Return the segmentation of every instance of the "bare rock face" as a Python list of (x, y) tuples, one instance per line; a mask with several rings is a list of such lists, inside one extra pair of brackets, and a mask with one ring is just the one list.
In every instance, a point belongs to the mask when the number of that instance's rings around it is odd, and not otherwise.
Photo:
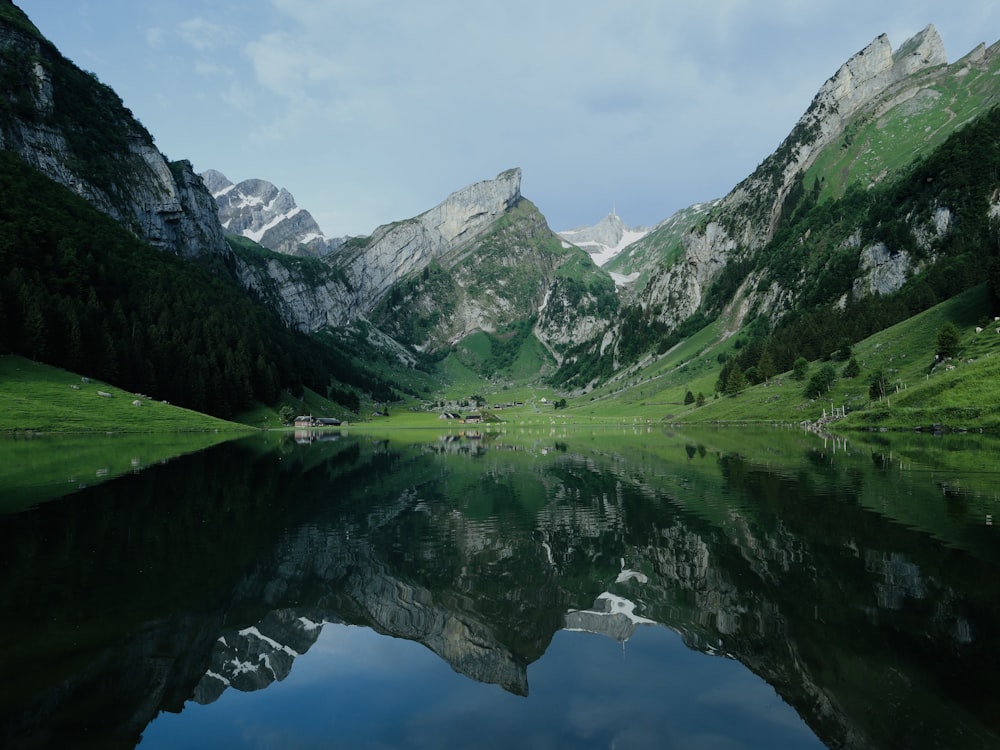
[(396, 281), (414, 271), (422, 269), (429, 262), (457, 252), (484, 232), (506, 211), (513, 207), (520, 198), (521, 170), (515, 167), (502, 173), (492, 180), (481, 181), (453, 193), (442, 203), (415, 218), (377, 228), (365, 247), (349, 256), (340, 256), (351, 286), (357, 290), (354, 307), (357, 313), (369, 311)]
[(273, 251), (293, 255), (324, 256), (343, 244), (343, 239), (326, 237), (310, 212), (297, 206), (294, 198), (290, 192), (263, 179), (248, 179), (235, 184), (218, 170), (206, 170), (201, 176), (216, 202), (220, 221), (225, 231), (246, 237)]
[[(187, 257), (206, 252), (227, 253), (211, 197), (187, 162), (169, 163), (155, 147), (149, 133), (138, 123), (114, 92), (68, 61), (24, 19), (23, 23), (0, 21), (0, 66), (5, 67), (6, 79), (21, 81), (22, 91), (8, 92), (18, 103), (0, 125), (0, 148), (14, 153), (22, 160), (69, 189), (155, 247)], [(80, 100), (87, 100), (88, 107), (79, 107)]]
[[(243, 284), (271, 302), (288, 325), (303, 331), (314, 331), (325, 326), (340, 327), (367, 316), (395, 283), (413, 272), (422, 270), (433, 260), (452, 262), (520, 199), (521, 170), (515, 168), (502, 173), (494, 179), (478, 182), (454, 193), (437, 206), (416, 217), (377, 228), (370, 238), (355, 238), (320, 258), (323, 273), (309, 275), (294, 267), (271, 260), (263, 266), (237, 259), (237, 271)], [(219, 198), (239, 190), (218, 173), (206, 173), (205, 179)], [(268, 192), (264, 182), (254, 188), (261, 201), (281, 202), (280, 191)], [(252, 186), (246, 186), (240, 203), (246, 208)], [(460, 329), (460, 315), (454, 318)]]
[(237, 258), (236, 263), (237, 276), (244, 287), (255, 292), (263, 299), (267, 300), (289, 327), (305, 332), (315, 331), (326, 326), (336, 327), (351, 322), (348, 312), (352, 304), (352, 296), (339, 277), (331, 275), (320, 279), (308, 279), (296, 273), (288, 266), (270, 258), (263, 267), (249, 264)]
[[(784, 200), (797, 176), (810, 165), (823, 148), (842, 134), (845, 123), (860, 110), (887, 95), (917, 72), (948, 63), (944, 47), (934, 26), (928, 26), (894, 52), (887, 36), (881, 35), (847, 61), (822, 85), (808, 109), (779, 148), (751, 175), (720, 201), (713, 211), (713, 219), (704, 223), (683, 240), (684, 257), (674, 265), (656, 270), (640, 297), (642, 305), (662, 309), (661, 320), (672, 327), (697, 309), (708, 285), (727, 264), (764, 246), (773, 236)], [(875, 289), (894, 282), (890, 278), (875, 282)]]
[(930, 25), (907, 41), (894, 53), (888, 38), (885, 34), (879, 36), (870, 44), (852, 57), (821, 87), (803, 120), (817, 123), (824, 137), (812, 144), (811, 153), (825, 146), (831, 136), (839, 133), (844, 121), (860, 108), (896, 84), (922, 69), (947, 63), (947, 56), (942, 42), (935, 28)]

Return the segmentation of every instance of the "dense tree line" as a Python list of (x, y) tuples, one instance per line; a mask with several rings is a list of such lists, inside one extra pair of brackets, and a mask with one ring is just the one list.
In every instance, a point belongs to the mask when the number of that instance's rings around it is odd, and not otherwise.
[(286, 328), (273, 313), (247, 296), (218, 258), (196, 264), (152, 249), (81, 199), (5, 152), (0, 157), (0, 258), (0, 351), (16, 353), (107, 381), (124, 388), (226, 418), (258, 401), (275, 404), (283, 388), (299, 394), (304, 386), (325, 394), (335, 371), (344, 375), (340, 382), (362, 382), (365, 378), (328, 347)]

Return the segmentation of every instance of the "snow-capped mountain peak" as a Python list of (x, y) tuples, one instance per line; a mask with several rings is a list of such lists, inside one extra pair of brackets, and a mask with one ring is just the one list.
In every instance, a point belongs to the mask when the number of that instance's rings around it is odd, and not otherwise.
[(341, 245), (344, 240), (326, 236), (308, 211), (297, 206), (293, 197), (286, 189), (277, 187), (266, 180), (250, 179), (234, 184), (223, 174), (215, 170), (207, 170), (200, 175), (216, 201), (220, 222), (226, 232), (244, 236), (273, 251), (295, 255), (325, 255)]
[(565, 241), (573, 244), (588, 252), (596, 265), (602, 266), (611, 260), (629, 245), (644, 237), (651, 230), (642, 227), (628, 228), (614, 210), (595, 225), (579, 227), (556, 233)]

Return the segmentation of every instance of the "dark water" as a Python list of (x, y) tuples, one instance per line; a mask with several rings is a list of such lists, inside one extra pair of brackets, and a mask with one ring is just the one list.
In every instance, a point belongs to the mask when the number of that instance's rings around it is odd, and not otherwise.
[(832, 440), (792, 431), (675, 434), (653, 429), (553, 431), (541, 428), (471, 436), (403, 433), (385, 437), (328, 434), (311, 441), (265, 434), (176, 458), (0, 517), (0, 743), (3, 747), (282, 748), (1000, 748), (1000, 531), (1000, 450), (995, 442), (967, 436)]

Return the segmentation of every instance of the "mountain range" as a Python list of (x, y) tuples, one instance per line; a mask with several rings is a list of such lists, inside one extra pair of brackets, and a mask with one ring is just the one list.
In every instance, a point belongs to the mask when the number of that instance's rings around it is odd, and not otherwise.
[[(542, 380), (570, 396), (602, 387), (630, 387), (640, 369), (699, 331), (709, 331), (702, 356), (718, 358), (720, 387), (733, 369), (754, 370), (765, 350), (777, 373), (790, 369), (796, 357), (827, 357), (840, 339), (856, 340), (982, 282), (997, 264), (992, 219), (1000, 210), (991, 117), (1000, 95), (998, 47), (981, 45), (951, 65), (933, 25), (894, 49), (884, 34), (850, 58), (823, 85), (781, 146), (724, 197), (684, 209), (650, 229), (626, 227), (614, 210), (596, 225), (554, 233), (539, 208), (523, 195), (518, 167), (460, 189), (418, 216), (385, 223), (367, 237), (329, 238), (289, 192), (259, 178), (235, 184), (214, 169), (197, 175), (187, 161), (168, 162), (114, 92), (64, 58), (10, 1), (0, 2), (0, 66), (9, 94), (0, 101), (0, 151), (73, 194), (58, 201), (81, 201), (112, 220), (126, 236), (209, 277), (285, 327), (272, 353), (233, 338), (218, 354), (222, 381), (243, 380), (241, 405), (274, 397), (276, 382), (295, 391), (308, 386), (350, 403), (418, 396), (427, 400), (446, 387), (457, 367), (493, 384)], [(129, 308), (125, 297), (95, 281), (90, 288), (113, 325), (104, 329), (97, 313), (85, 322), (88, 288), (73, 297), (71, 278), (77, 266), (65, 258), (53, 227), (52, 260), (11, 251), (2, 260), (9, 273), (0, 290), (0, 348), (75, 367), (65, 354), (67, 340), (84, 352), (99, 348), (115, 352), (115, 366), (100, 374), (134, 388), (156, 391), (155, 364), (191, 336), (168, 333), (171, 312)], [(157, 321), (157, 334), (136, 345), (136, 331), (143, 314)], [(178, 273), (143, 254), (151, 278)], [(97, 248), (74, 251), (106, 270)], [(131, 295), (150, 298), (133, 273)], [(304, 361), (323, 351), (322, 373)], [(38, 302), (59, 297), (61, 307)]]
[(199, 174), (216, 203), (220, 222), (224, 231), (248, 238), (268, 249), (287, 254), (323, 256), (343, 245), (344, 239), (326, 237), (309, 212), (297, 206), (289, 190), (278, 188), (266, 180), (250, 179), (234, 184), (223, 174), (215, 170), (208, 170)]

